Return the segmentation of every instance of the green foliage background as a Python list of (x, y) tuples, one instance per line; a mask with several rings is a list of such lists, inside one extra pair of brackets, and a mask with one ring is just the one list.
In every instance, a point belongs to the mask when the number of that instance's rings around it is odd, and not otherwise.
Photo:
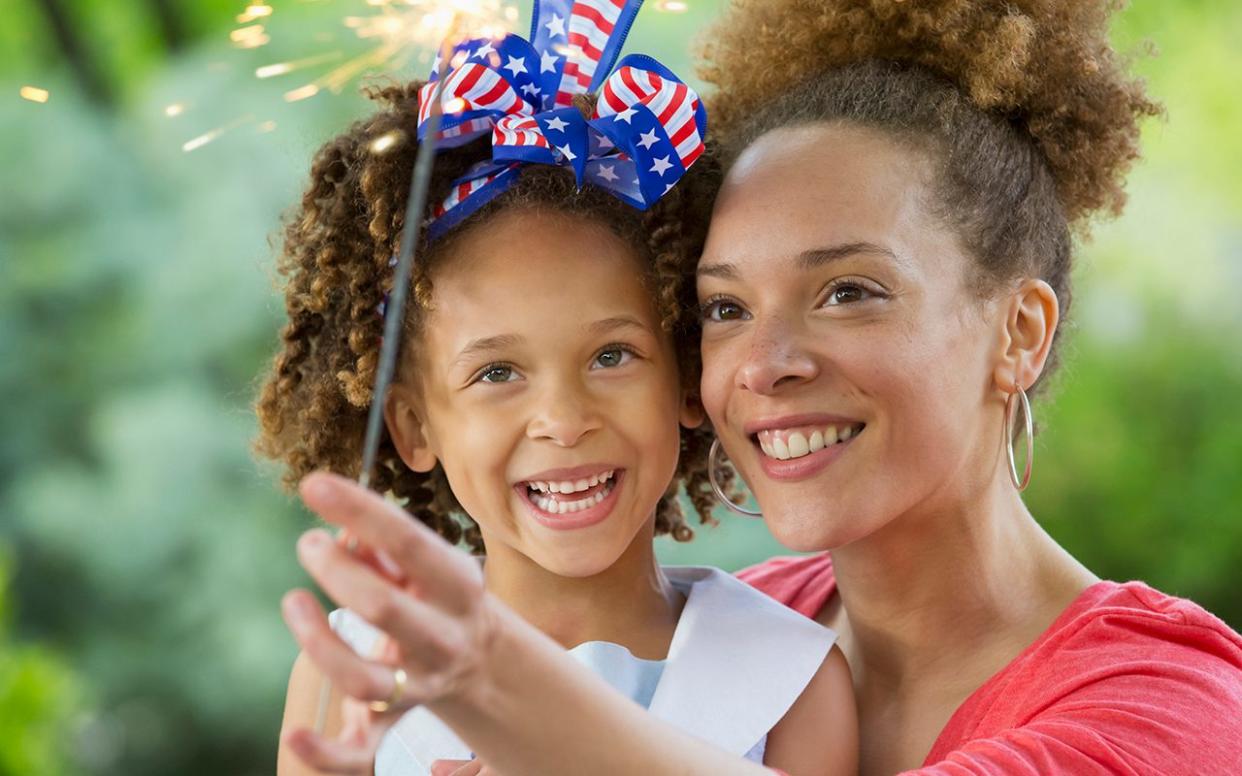
[[(289, 104), (280, 96), (306, 77), (256, 80), (255, 66), (335, 49), (360, 50), (340, 18), (368, 12), (363, 0), (275, 1), (268, 46), (255, 50), (232, 49), (227, 37), (245, 3), (228, 0), (148, 0), (140, 2), (17, 0), (0, 32), (0, 424), (0, 663), (0, 774), (270, 774), (284, 685), (294, 648), (277, 615), (278, 595), (305, 579), (293, 560), (292, 541), (311, 520), (276, 489), (272, 472), (253, 463), (248, 452), (254, 379), (272, 351), (282, 315), (271, 272), (279, 216), (297, 198), (313, 148), (367, 109), (354, 89)], [(1114, 29), (1118, 46), (1135, 52), (1151, 40), (1161, 53), (1135, 62), (1170, 114), (1146, 128), (1146, 157), (1131, 177), (1132, 202), (1123, 219), (1102, 225), (1081, 252), (1067, 362), (1053, 396), (1037, 408), (1042, 428), (1029, 504), (1058, 539), (1103, 577), (1142, 580), (1202, 603), (1235, 627), (1242, 627), (1242, 479), (1242, 306), (1242, 105), (1237, 98), (1242, 7), (1227, 0), (1136, 0)], [(761, 526), (726, 516), (691, 545), (660, 547), (670, 562), (707, 562), (733, 569), (781, 551)], [(719, 8), (720, 0), (692, 0), (686, 15), (645, 11), (630, 40), (685, 74), (691, 71), (688, 40)], [(75, 68), (48, 21), (57, 8), (76, 33), (87, 76)], [(209, 129), (236, 124), (213, 143), (186, 154), (181, 144)], [(25, 83), (51, 90), (46, 105), (17, 98)], [(179, 116), (164, 115), (171, 102), (186, 106)]]

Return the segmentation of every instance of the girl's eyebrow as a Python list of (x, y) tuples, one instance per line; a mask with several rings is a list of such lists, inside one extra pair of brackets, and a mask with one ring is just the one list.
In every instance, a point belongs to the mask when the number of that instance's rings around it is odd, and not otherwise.
[(456, 365), (476, 358), (481, 354), (514, 347), (523, 343), (524, 339), (516, 334), (504, 334), (472, 340), (459, 352), (453, 363)]
[(608, 318), (597, 321), (589, 325), (588, 331), (593, 334), (603, 334), (625, 328), (637, 328), (649, 333), (650, 329), (635, 317), (627, 315), (621, 315)]

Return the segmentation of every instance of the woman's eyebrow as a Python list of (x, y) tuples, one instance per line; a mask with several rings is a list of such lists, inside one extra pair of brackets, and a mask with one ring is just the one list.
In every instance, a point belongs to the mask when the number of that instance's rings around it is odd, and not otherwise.
[(836, 261), (859, 254), (872, 254), (887, 258), (896, 263), (902, 263), (895, 253), (884, 247), (868, 242), (851, 242), (823, 248), (818, 248), (805, 251), (799, 255), (797, 261), (799, 268), (805, 270), (814, 269)]
[[(884, 247), (868, 242), (852, 242), (832, 246), (812, 249), (804, 251), (798, 255), (796, 261), (798, 269), (803, 270), (815, 269), (829, 263), (860, 254), (871, 254), (890, 259), (895, 263), (902, 264), (901, 259), (892, 251)], [(740, 280), (740, 274), (736, 265), (726, 262), (717, 262), (708, 264), (701, 264), (696, 271), (696, 277), (712, 277), (724, 280)]]
[(504, 334), (488, 337), (480, 338), (470, 341), (458, 354), (453, 363), (457, 365), (472, 360), (482, 354), (502, 349), (514, 347), (524, 342), (523, 338), (514, 334)]

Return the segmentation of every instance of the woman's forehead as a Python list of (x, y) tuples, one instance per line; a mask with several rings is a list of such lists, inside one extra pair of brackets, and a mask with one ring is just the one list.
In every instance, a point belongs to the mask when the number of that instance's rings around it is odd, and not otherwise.
[(821, 125), (778, 130), (764, 135), (741, 154), (725, 181), (717, 201), (703, 262), (743, 262), (749, 254), (786, 257), (793, 260), (810, 252), (843, 245), (868, 244), (901, 255), (932, 225), (926, 210), (926, 166), (924, 157), (872, 131), (836, 125)]

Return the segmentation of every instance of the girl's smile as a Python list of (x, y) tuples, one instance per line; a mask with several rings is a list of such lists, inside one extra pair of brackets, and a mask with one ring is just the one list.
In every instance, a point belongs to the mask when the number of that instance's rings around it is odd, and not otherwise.
[(607, 519), (618, 501), (617, 494), (621, 487), (625, 471), (614, 466), (590, 464), (569, 469), (550, 470), (518, 483), (515, 488), (536, 521), (545, 526), (557, 530), (570, 530), (592, 526)]

